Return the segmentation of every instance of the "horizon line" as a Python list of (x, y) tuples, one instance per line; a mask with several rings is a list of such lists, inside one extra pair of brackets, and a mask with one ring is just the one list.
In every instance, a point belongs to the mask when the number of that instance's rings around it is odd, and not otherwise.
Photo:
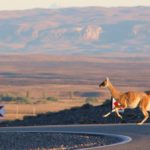
[(19, 9), (0, 9), (0, 12), (5, 11), (22, 11), (31, 10), (42, 9), (40, 10), (44, 9), (48, 10), (47, 9), (51, 10), (64, 9), (81, 8), (91, 8), (89, 7), (98, 8), (104, 8), (108, 9), (111, 8), (109, 9), (114, 8), (136, 8), (140, 7), (138, 8), (143, 7), (149, 8), (150, 6), (150, 5), (148, 6), (144, 5), (130, 6), (96, 6), (92, 5), (94, 6), (79, 6), (65, 7), (35, 7), (31, 8)]

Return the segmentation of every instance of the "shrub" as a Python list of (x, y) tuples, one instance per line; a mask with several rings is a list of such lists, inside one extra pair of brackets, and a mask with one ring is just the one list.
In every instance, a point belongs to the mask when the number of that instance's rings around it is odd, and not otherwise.
[(29, 103), (29, 99), (25, 97), (16, 97), (15, 101), (18, 103), (23, 103), (28, 104)]
[(1, 101), (5, 101), (8, 102), (16, 100), (15, 99), (15, 97), (7, 95), (5, 96), (1, 95), (0, 98)]
[(54, 97), (47, 97), (47, 100), (50, 101), (58, 101), (58, 99)]
[(25, 104), (29, 103), (29, 99), (25, 97), (16, 97), (12, 95), (0, 95), (0, 99), (1, 101), (10, 102), (23, 103), (27, 103)]

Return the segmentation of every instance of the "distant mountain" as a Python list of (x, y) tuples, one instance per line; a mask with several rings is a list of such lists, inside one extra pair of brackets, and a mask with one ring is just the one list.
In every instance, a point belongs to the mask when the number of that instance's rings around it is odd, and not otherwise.
[(96, 54), (109, 52), (128, 53), (143, 53), (148, 54), (150, 47), (150, 7), (140, 7), (112, 8), (90, 7), (84, 8), (76, 8), (54, 9), (39, 9), (19, 11), (0, 11), (0, 53), (37, 53), (60, 54)]

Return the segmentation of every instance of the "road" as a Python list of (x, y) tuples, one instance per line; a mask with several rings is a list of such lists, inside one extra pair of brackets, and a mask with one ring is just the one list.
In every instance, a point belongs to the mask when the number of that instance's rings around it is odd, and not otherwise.
[(74, 132), (89, 132), (104, 133), (119, 134), (128, 136), (132, 138), (132, 141), (128, 143), (120, 145), (113, 146), (104, 148), (98, 148), (101, 150), (131, 150), (149, 150), (150, 148), (150, 124), (145, 124), (141, 126), (138, 126), (134, 124), (129, 124), (123, 125), (119, 124), (113, 125), (100, 125), (96, 124), (98, 125), (74, 125), (48, 126), (44, 126), (18, 127), (10, 127), (0, 128), (0, 132), (22, 132), (46, 132), (55, 131)]

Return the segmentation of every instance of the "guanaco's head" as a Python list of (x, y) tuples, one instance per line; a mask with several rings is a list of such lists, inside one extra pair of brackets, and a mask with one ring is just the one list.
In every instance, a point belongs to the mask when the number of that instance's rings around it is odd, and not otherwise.
[(104, 88), (108, 87), (109, 83), (109, 78), (108, 77), (100, 84), (99, 85), (100, 88)]

